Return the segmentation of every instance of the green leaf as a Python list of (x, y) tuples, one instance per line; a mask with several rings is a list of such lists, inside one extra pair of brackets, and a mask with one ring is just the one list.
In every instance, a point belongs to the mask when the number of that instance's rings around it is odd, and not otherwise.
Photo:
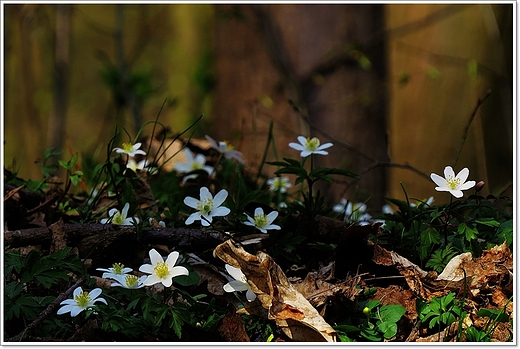
[(475, 222), (481, 224), (492, 227), (499, 227), (500, 225), (500, 223), (494, 219), (492, 218), (478, 218), (480, 219), (476, 219)]
[(173, 279), (176, 283), (182, 286), (190, 286), (195, 285), (199, 282), (200, 278), (198, 274), (195, 272), (190, 270), (189, 275), (184, 275), (178, 276)]
[(462, 224), (461, 222), (458, 228), (458, 233), (464, 236), (467, 241), (470, 241), (477, 238), (478, 232), (479, 231), (475, 228), (472, 228), (467, 225), (467, 224), (463, 222)]
[(398, 304), (390, 304), (392, 305), (388, 305), (381, 307), (380, 312), (381, 319), (385, 322), (394, 322), (394, 323), (400, 320), (402, 316), (406, 313), (406, 310), (402, 305)]
[(386, 339), (390, 339), (391, 338), (397, 334), (397, 330), (398, 328), (396, 323), (394, 322), (388, 321), (384, 321), (382, 322), (378, 322), (377, 324), (377, 328), (381, 331)]
[(170, 310), (172, 317), (169, 327), (173, 329), (178, 338), (180, 339), (182, 334), (182, 326), (183, 322), (181, 317), (179, 315), (175, 310), (171, 308)]
[(509, 322), (509, 316), (501, 310), (492, 309), (484, 308), (485, 309), (480, 309), (477, 313), (478, 316), (483, 317), (489, 317), (494, 320), (500, 322)]

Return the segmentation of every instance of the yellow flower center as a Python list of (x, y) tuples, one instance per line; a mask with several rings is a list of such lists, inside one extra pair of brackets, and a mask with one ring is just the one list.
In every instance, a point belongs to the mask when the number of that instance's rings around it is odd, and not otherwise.
[(258, 214), (254, 216), (255, 225), (261, 228), (267, 225), (268, 224), (267, 217), (265, 214)]
[(166, 263), (164, 262), (160, 262), (155, 265), (154, 270), (157, 276), (162, 279), (163, 278), (165, 278), (169, 273), (169, 269)]
[(125, 279), (125, 280), (127, 287), (131, 288), (135, 287), (138, 281), (138, 277), (134, 275), (127, 275)]
[(122, 145), (122, 149), (127, 153), (129, 153), (133, 152), (133, 145), (130, 143), (123, 143)]
[(459, 187), (460, 183), (460, 179), (458, 178), (457, 178), (450, 177), (446, 179), (447, 184), (450, 189), (454, 190)]
[(208, 214), (213, 208), (214, 207), (213, 200), (209, 198), (205, 198), (207, 199), (200, 200), (197, 206), (198, 211), (204, 214)]
[(234, 150), (235, 148), (234, 146), (229, 143), (227, 142), (229, 141), (225, 141), (221, 142), (224, 143), (226, 150), (227, 151)]
[(203, 167), (204, 166), (200, 163), (196, 161), (193, 161), (190, 166), (190, 168), (192, 171), (202, 169)]
[(122, 270), (124, 269), (124, 265), (120, 263), (114, 263), (112, 267), (114, 275), (115, 274), (123, 274)]
[(83, 291), (83, 292), (76, 296), (75, 299), (76, 302), (78, 306), (83, 307), (87, 307), (91, 299), (88, 292)]
[(124, 222), (125, 218), (120, 212), (117, 212), (112, 219), (112, 223), (117, 225), (121, 225)]
[(312, 151), (316, 150), (320, 145), (320, 142), (318, 138), (315, 137), (311, 139), (307, 138), (306, 146), (307, 148), (308, 149)]

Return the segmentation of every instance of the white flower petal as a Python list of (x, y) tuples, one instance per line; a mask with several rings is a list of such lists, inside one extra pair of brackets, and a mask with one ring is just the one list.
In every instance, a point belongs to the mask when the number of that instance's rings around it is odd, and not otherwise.
[(83, 293), (82, 287), (77, 287), (73, 292), (73, 298), (75, 298)]
[(261, 207), (257, 207), (254, 212), (254, 214), (255, 216), (260, 215), (264, 215), (264, 212), (262, 208)]
[(435, 190), (440, 191), (451, 191), (451, 189), (446, 186), (441, 186), (443, 187), (436, 187)]
[(246, 293), (246, 300), (247, 298), (248, 302), (251, 302), (255, 300), (257, 296), (256, 295), (252, 290), (253, 289), (249, 288), (248, 289)]
[(184, 199), (184, 203), (189, 207), (196, 209), (200, 201), (192, 197), (187, 197)]
[(161, 280), (162, 284), (166, 287), (170, 287), (172, 285), (173, 281), (171, 277), (167, 277)]
[(450, 193), (457, 198), (461, 198), (463, 196), (463, 192), (460, 190), (450, 190)]
[(175, 277), (184, 275), (187, 276), (189, 275), (189, 272), (187, 268), (182, 266), (177, 266), (173, 267), (170, 274), (171, 274), (172, 278)]
[(200, 196), (200, 200), (202, 201), (206, 199), (210, 199), (213, 200), (213, 196), (212, 195), (207, 187), (201, 187), (199, 192)]
[(446, 179), (442, 177), (441, 176), (434, 173), (431, 173), (430, 177), (435, 184), (440, 187), (446, 187), (447, 185)]
[(239, 292), (248, 290), (250, 288), (248, 284), (246, 283), (234, 280), (232, 282), (231, 280), (228, 284), (224, 285), (224, 290), (227, 292)]
[(461, 183), (467, 182), (466, 181), (469, 175), (469, 169), (467, 168), (463, 168), (457, 175), (456, 177), (460, 180), (460, 184)]
[(150, 264), (144, 264), (139, 267), (139, 271), (144, 272), (142, 273), (153, 274), (154, 272), (154, 266), (153, 266)]
[(297, 138), (300, 143), (304, 146), (307, 144), (307, 138), (303, 136), (298, 136)]
[(445, 178), (454, 177), (455, 177), (455, 174), (453, 168), (450, 166), (446, 166), (444, 170), (444, 172)]
[(92, 300), (96, 299), (102, 292), (101, 288), (96, 288), (94, 289), (89, 292), (89, 296), (90, 296)]
[(333, 146), (333, 143), (327, 143), (320, 145), (318, 148), (318, 150), (321, 150), (329, 148)]
[(190, 225), (196, 220), (201, 220), (201, 216), (200, 212), (194, 212), (196, 213), (192, 213), (186, 220), (185, 223), (186, 225)]
[(230, 209), (226, 207), (220, 206), (222, 207), (217, 207), (217, 208), (212, 210), (211, 212), (211, 216), (226, 216), (230, 213)]
[(122, 216), (124, 216), (126, 218), (128, 214), (129, 207), (129, 203), (126, 203), (123, 208), (121, 212)]
[(70, 312), (71, 312), (71, 311), (73, 307), (73, 305), (66, 305), (64, 306), (59, 309), (58, 308), (57, 315), (59, 315), (64, 314)]
[(143, 284), (146, 286), (151, 286), (156, 284), (163, 281), (162, 280), (162, 279), (157, 276), (158, 275), (153, 274), (151, 275), (150, 275), (144, 280)]
[(168, 267), (169, 268), (173, 268), (175, 265), (179, 256), (179, 252), (175, 251), (174, 251), (170, 253), (167, 258), (166, 263)]
[(291, 142), (290, 144), (289, 142), (289, 147), (290, 147), (298, 151), (302, 151), (306, 149), (303, 145), (297, 143)]
[(240, 268), (234, 267), (228, 264), (226, 264), (225, 267), (226, 270), (230, 276), (231, 276), (236, 280), (240, 280), (238, 281), (245, 279), (245, 275), (243, 273)]
[(277, 217), (279, 213), (277, 211), (274, 211), (270, 212), (267, 216), (268, 225), (269, 224), (271, 224)]
[(149, 255), (151, 262), (151, 263), (154, 267), (157, 263), (161, 262), (165, 262), (159, 252), (154, 249), (152, 249), (149, 251)]
[(215, 207), (222, 205), (226, 199), (228, 195), (228, 194), (227, 190), (223, 189), (217, 193), (213, 199), (213, 203)]
[(107, 301), (103, 298), (96, 298), (93, 302), (93, 303), (97, 302), (101, 302), (105, 304), (106, 305), (108, 305)]
[(312, 151), (308, 150), (309, 149), (304, 149), (300, 154), (301, 157), (306, 157), (312, 154)]
[(75, 317), (76, 316), (81, 312), (86, 309), (78, 306), (73, 306), (70, 312), (71, 313), (71, 317)]
[(274, 224), (270, 224), (266, 226), (263, 228), (268, 230), (270, 229), (279, 230), (282, 228), (279, 226)]
[(476, 183), (475, 181), (469, 181), (467, 182), (466, 182), (459, 187), (460, 190), (466, 190), (470, 189), (474, 187)]

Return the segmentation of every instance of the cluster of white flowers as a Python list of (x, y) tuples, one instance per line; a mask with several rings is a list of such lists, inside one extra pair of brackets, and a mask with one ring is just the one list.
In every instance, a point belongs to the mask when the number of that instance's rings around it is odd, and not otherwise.
[[(183, 275), (189, 275), (188, 269), (183, 266), (175, 266), (179, 257), (179, 252), (175, 251), (171, 252), (165, 260), (155, 249), (149, 250), (150, 264), (144, 264), (140, 266), (139, 271), (148, 275), (137, 276), (129, 273), (134, 269), (126, 267), (122, 264), (116, 263), (110, 268), (97, 268), (96, 270), (104, 272), (102, 278), (112, 279), (116, 282), (111, 283), (111, 287), (122, 287), (128, 289), (136, 289), (161, 283), (166, 287), (170, 287), (173, 282), (173, 278)], [(57, 311), (58, 316), (70, 312), (72, 317), (78, 315), (81, 311), (92, 308), (96, 302), (108, 303), (104, 298), (97, 298), (103, 291), (99, 288), (95, 288), (89, 293), (83, 291), (80, 286), (73, 291), (73, 298), (65, 300), (59, 304), (64, 306)]]
[[(180, 253), (174, 250), (165, 259), (154, 248), (149, 253), (150, 263), (141, 265), (139, 271), (147, 275), (137, 276), (130, 273), (134, 270), (116, 262), (111, 268), (97, 268), (105, 273), (101, 277), (113, 280), (112, 287), (121, 287), (129, 289), (136, 289), (161, 283), (166, 287), (170, 287), (175, 277), (189, 274), (188, 268), (176, 265)], [(229, 193), (223, 188), (214, 197), (207, 187), (201, 187), (199, 191), (199, 199), (188, 196), (183, 199), (184, 204), (195, 210), (185, 221), (186, 226), (198, 221), (204, 227), (212, 225), (214, 217), (225, 217), (232, 211), (224, 205)], [(447, 191), (457, 198), (463, 197), (462, 191), (475, 187), (475, 181), (466, 181), (470, 171), (465, 167), (456, 176), (450, 165), (444, 168), (444, 178), (434, 173), (430, 176), (437, 186), (436, 191)], [(70, 312), (71, 316), (76, 316), (83, 310), (92, 308), (96, 302), (107, 304), (105, 298), (99, 298), (102, 289), (96, 288), (89, 293), (78, 287), (73, 292), (73, 298), (62, 302), (63, 307), (58, 310), (58, 315)], [(385, 221), (373, 220), (367, 209), (366, 204), (361, 202), (355, 203), (342, 198), (339, 204), (333, 206), (333, 211), (342, 215), (345, 223), (364, 225)], [(194, 171), (202, 170), (212, 175), (215, 169), (206, 164), (206, 157), (201, 154), (195, 154), (186, 147), (183, 151), (187, 161), (175, 165), (174, 169), (184, 176), (183, 182), (196, 177)], [(246, 276), (240, 268), (225, 264), (229, 282), (222, 286), (225, 292), (246, 292), (246, 300), (251, 302), (257, 299)], [(263, 233), (273, 230), (280, 230), (281, 226), (274, 224), (279, 214), (275, 209), (265, 215), (263, 208), (257, 206), (252, 217), (245, 212), (246, 221), (242, 224), (253, 227)], [(300, 152), (300, 156), (304, 158), (314, 154), (319, 155), (327, 155), (332, 143), (321, 144), (319, 139), (298, 136), (299, 143), (290, 142), (288, 146)], [(130, 157), (147, 154), (140, 149), (141, 143), (131, 144), (126, 142), (122, 147), (113, 149), (118, 153), (126, 155), (130, 158), (127, 162), (127, 168), (135, 172), (150, 167), (146, 160), (137, 163)], [(109, 211), (108, 218), (101, 219), (101, 223), (124, 225), (139, 223), (139, 218), (127, 217), (130, 203), (126, 203), (121, 211), (114, 208)], [(206, 136), (212, 147), (228, 159), (243, 163), (242, 154), (226, 141), (216, 142), (213, 138)], [(292, 186), (288, 177), (273, 177), (266, 182), (270, 191), (284, 193)], [(165, 227), (164, 221), (157, 222), (150, 218), (150, 224), (160, 227)], [(383, 208), (384, 214), (393, 214), (393, 210), (386, 204)], [(422, 202), (428, 206), (432, 204), (433, 196)]]

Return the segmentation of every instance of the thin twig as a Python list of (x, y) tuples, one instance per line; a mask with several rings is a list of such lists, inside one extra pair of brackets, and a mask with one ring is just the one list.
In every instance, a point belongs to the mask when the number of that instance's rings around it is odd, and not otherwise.
[(65, 292), (60, 294), (46, 309), (41, 312), (35, 320), (31, 323), (21, 332), (17, 335), (6, 340), (9, 342), (17, 342), (22, 340), (24, 336), (31, 332), (35, 328), (49, 316), (53, 312), (55, 307), (63, 301), (68, 298), (71, 293), (79, 286), (84, 282), (84, 278), (80, 278), (79, 280), (70, 287)]
[(454, 165), (456, 164), (459, 158), (462, 149), (468, 135), (469, 129), (476, 115), (478, 110), (480, 107), (487, 99), (491, 94), (491, 90), (487, 90), (486, 94), (482, 99), (480, 98), (478, 99), (477, 104), (472, 113), (465, 127), (463, 132), (462, 139), (455, 157), (453, 164)]

